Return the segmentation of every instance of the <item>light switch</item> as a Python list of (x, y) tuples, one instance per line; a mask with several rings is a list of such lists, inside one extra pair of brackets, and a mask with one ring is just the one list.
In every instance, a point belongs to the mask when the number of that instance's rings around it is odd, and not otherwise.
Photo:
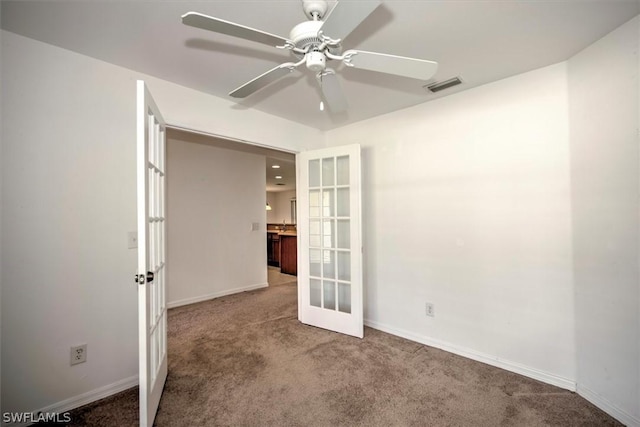
[(259, 226), (260, 224), (258, 222), (254, 222), (253, 224), (252, 222), (252, 226), (251, 230), (254, 231), (259, 231), (260, 227)]
[(128, 232), (128, 248), (130, 249), (134, 249), (138, 247), (138, 238), (137, 231), (132, 231), (134, 232)]

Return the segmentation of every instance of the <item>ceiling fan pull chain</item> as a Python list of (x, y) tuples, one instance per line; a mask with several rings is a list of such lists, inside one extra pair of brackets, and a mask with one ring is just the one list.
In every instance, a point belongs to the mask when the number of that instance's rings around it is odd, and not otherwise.
[[(324, 72), (319, 72), (318, 75), (319, 85), (322, 92), (323, 89), (323, 80)], [(321, 99), (319, 107), (320, 111), (324, 111), (324, 103)]]

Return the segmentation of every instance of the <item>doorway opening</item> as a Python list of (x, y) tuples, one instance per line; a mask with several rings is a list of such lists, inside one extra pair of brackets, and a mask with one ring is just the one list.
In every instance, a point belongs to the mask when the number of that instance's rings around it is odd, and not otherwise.
[[(167, 167), (168, 171), (167, 194), (167, 258), (168, 272), (167, 307), (172, 308), (236, 293), (257, 289), (294, 280), (297, 269), (297, 238), (295, 221), (296, 213), (291, 210), (296, 198), (295, 154), (185, 130), (169, 128), (167, 132)], [(269, 259), (277, 259), (279, 264), (268, 266)], [(278, 242), (276, 256), (273, 241), (274, 235)]]
[(296, 179), (295, 158), (288, 159), (284, 158), (267, 157), (266, 170), (266, 197), (267, 203), (266, 207), (267, 219), (267, 259), (269, 267), (269, 280), (275, 282), (281, 282), (285, 280), (291, 280), (292, 276), (297, 276), (297, 225), (296, 221), (297, 215)]

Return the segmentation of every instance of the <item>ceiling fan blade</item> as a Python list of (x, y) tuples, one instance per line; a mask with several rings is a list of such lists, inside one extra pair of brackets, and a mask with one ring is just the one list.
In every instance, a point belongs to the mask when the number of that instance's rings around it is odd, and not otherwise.
[(332, 113), (340, 113), (346, 111), (348, 106), (347, 102), (336, 74), (332, 69), (326, 69), (318, 79), (324, 100), (326, 102), (329, 109)]
[(186, 25), (240, 38), (273, 46), (284, 46), (289, 41), (282, 37), (231, 22), (201, 14), (196, 12), (189, 12), (182, 16), (182, 23)]
[(241, 86), (229, 93), (230, 96), (237, 98), (244, 98), (250, 95), (292, 72), (297, 65), (293, 63), (284, 63), (266, 72)]
[(343, 54), (345, 64), (361, 69), (396, 75), (422, 80), (428, 80), (437, 72), (438, 63), (433, 61), (392, 55), (370, 52), (354, 50), (349, 50)]
[(338, 39), (343, 40), (363, 21), (382, 3), (377, 0), (369, 0), (365, 1), (344, 1), (338, 2), (326, 17), (320, 31), (327, 37), (336, 40)]

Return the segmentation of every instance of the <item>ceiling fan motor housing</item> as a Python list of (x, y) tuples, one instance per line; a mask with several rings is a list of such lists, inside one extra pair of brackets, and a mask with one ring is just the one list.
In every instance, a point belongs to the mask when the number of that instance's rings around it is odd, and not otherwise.
[(304, 50), (309, 47), (309, 51), (313, 50), (313, 47), (317, 47), (322, 43), (318, 36), (318, 33), (323, 23), (322, 21), (306, 21), (297, 25), (291, 30), (289, 39), (292, 41), (296, 48)]

